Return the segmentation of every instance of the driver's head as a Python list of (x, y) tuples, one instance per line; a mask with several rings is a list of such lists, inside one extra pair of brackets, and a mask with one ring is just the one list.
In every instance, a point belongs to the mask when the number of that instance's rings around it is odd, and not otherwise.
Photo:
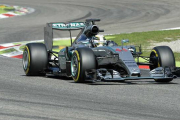
[(106, 42), (105, 37), (102, 35), (96, 35), (94, 38), (94, 45), (97, 47), (104, 46), (104, 45)]

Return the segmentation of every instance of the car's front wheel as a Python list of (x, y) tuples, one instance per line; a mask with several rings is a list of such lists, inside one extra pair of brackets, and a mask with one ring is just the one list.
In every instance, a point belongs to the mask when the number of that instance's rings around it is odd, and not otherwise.
[(86, 77), (85, 72), (86, 70), (95, 69), (96, 69), (96, 63), (95, 56), (92, 50), (89, 48), (83, 47), (85, 48), (77, 48), (74, 52), (71, 59), (71, 73), (73, 78), (75, 82), (85, 82)]
[[(158, 47), (154, 47), (150, 54), (150, 63), (153, 65), (150, 65), (150, 70), (152, 70), (158, 67), (165, 67), (163, 68), (167, 67), (172, 68), (170, 67), (175, 67), (175, 58), (173, 53), (170, 47), (166, 46), (156, 46)], [(157, 79), (157, 80), (155, 79), (156, 82), (169, 82), (173, 80), (174, 79)]]

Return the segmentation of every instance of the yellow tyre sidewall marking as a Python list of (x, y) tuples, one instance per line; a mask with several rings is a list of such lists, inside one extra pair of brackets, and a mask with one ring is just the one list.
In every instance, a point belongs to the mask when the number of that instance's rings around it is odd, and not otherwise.
[(80, 76), (80, 59), (79, 54), (77, 50), (73, 51), (76, 53), (78, 60), (78, 71), (76, 79), (74, 76), (73, 78), (75, 82), (78, 82), (78, 80)]
[[(154, 52), (156, 56), (157, 58), (158, 56), (157, 51), (156, 50), (152, 50), (152, 52)], [(160, 64), (158, 59), (158, 67), (160, 67)]]
[(26, 45), (25, 48), (26, 50), (27, 48), (28, 54), (28, 65), (26, 70), (25, 71), (26, 74), (28, 74), (30, 65), (30, 54), (29, 49)]

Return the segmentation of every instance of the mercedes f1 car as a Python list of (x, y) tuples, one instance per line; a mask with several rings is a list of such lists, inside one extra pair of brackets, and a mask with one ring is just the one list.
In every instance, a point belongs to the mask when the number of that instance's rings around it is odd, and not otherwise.
[[(27, 43), (23, 52), (23, 68), (27, 76), (41, 75), (52, 74), (54, 75), (72, 77), (75, 82), (95, 81), (116, 82), (128, 80), (147, 79), (153, 79), (157, 82), (170, 82), (176, 77), (173, 73), (175, 66), (175, 60), (174, 55), (172, 51), (169, 47), (165, 46), (158, 46), (153, 49), (149, 57), (141, 56), (141, 47), (138, 48), (132, 45), (128, 46), (123, 46), (124, 43), (128, 42), (128, 40), (122, 40), (122, 45), (118, 46), (114, 41), (102, 39), (98, 39), (97, 34), (104, 31), (100, 29), (96, 24), (101, 19), (88, 19), (84, 22), (78, 22), (64, 23), (60, 22), (54, 23), (48, 23), (44, 29), (44, 43)], [(53, 30), (69, 31), (70, 33), (71, 46), (68, 46), (58, 52), (52, 51), (53, 45)], [(142, 77), (138, 65), (148, 65), (150, 68), (150, 75), (146, 77)], [(80, 32), (75, 39), (73, 43), (71, 33), (72, 30), (80, 30)], [(140, 57), (149, 61), (145, 63), (136, 62), (134, 58), (141, 58)], [(54, 56), (54, 58), (51, 57)]]

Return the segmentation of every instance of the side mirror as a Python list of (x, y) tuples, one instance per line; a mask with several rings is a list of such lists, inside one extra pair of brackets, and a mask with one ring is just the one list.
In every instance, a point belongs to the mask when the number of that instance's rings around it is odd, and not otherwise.
[(128, 43), (130, 41), (127, 39), (125, 40), (121, 40), (122, 45), (124, 43)]
[(126, 39), (122, 40), (121, 39), (122, 47), (123, 50), (123, 43), (128, 43), (130, 41), (128, 39), (124, 40)]

